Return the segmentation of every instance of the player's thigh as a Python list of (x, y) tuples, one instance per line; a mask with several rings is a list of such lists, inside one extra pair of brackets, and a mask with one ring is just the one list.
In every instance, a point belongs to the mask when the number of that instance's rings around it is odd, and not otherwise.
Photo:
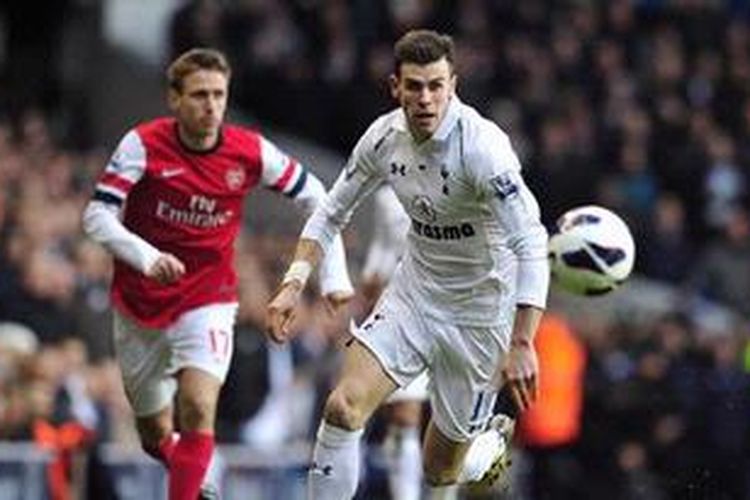
[[(140, 327), (135, 322), (115, 311), (113, 321), (115, 354), (119, 366), (126, 395), (136, 417), (154, 421), (155, 416), (171, 406), (177, 383), (170, 375), (171, 352), (168, 339), (164, 331)], [(150, 427), (158, 427), (157, 422)]]
[(353, 429), (361, 427), (374, 411), (382, 402), (397, 386), (396, 382), (387, 374), (379, 360), (370, 349), (353, 337), (345, 348), (344, 361), (337, 383), (328, 400), (325, 411), (326, 420), (333, 424)]
[(192, 430), (211, 431), (215, 427), (216, 409), (222, 382), (215, 376), (199, 368), (185, 367), (177, 375), (178, 385), (177, 396), (178, 400), (177, 409), (181, 430)]
[(430, 396), (433, 422), (445, 436), (456, 442), (469, 441), (481, 432), (491, 417), (498, 390), (492, 381), (496, 369), (505, 353), (504, 332), (498, 328), (443, 325), (438, 332), (439, 345), (431, 359), (432, 390)]
[(371, 314), (362, 324), (352, 332), (354, 336), (371, 354), (378, 362), (386, 374), (401, 388), (406, 387), (426, 371), (425, 351), (430, 349), (424, 342), (415, 342), (415, 339), (424, 339), (428, 337), (417, 311), (391, 290), (387, 289)]
[(455, 483), (460, 474), (464, 458), (470, 445), (470, 441), (456, 441), (442, 433), (432, 420), (425, 433), (423, 454), (425, 478), (428, 483), (435, 486)]

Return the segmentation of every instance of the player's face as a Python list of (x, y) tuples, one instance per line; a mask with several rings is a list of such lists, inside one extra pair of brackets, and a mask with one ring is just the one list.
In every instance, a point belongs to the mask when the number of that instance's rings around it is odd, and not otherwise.
[(429, 138), (438, 128), (444, 116), (455, 89), (456, 79), (452, 66), (444, 57), (439, 60), (425, 65), (410, 63), (403, 63), (400, 68), (400, 73), (391, 77), (391, 88), (393, 97), (398, 100), (405, 113), (411, 131), (415, 139), (420, 142)]
[(180, 125), (181, 131), (188, 140), (201, 144), (207, 141), (212, 141), (217, 137), (219, 129), (223, 121), (227, 103), (228, 87), (227, 77), (219, 71), (207, 70), (198, 70), (184, 77), (181, 93), (172, 89), (169, 94), (169, 104)]

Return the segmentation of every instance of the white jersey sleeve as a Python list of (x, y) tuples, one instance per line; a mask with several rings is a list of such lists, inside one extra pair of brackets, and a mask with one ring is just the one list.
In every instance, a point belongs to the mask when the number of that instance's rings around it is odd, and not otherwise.
[(383, 141), (379, 136), (381, 130), (378, 119), (359, 140), (343, 170), (334, 184), (324, 202), (319, 205), (308, 220), (302, 232), (301, 237), (314, 240), (319, 243), (324, 253), (328, 253), (330, 247), (335, 238), (350, 220), (351, 216), (361, 201), (365, 198), (384, 181), (382, 173), (378, 171), (370, 155), (375, 154), (378, 146)]
[(516, 303), (545, 308), (549, 284), (549, 269), (547, 251), (547, 232), (540, 220), (540, 211), (537, 201), (522, 178), (520, 163), (507, 136), (497, 128), (491, 137), (484, 137), (481, 142), (488, 145), (483, 148), (481, 157), (477, 158), (477, 187), (485, 198), (506, 235), (508, 246), (516, 256), (518, 261), (516, 284)]
[(373, 232), (362, 273), (362, 279), (367, 280), (374, 277), (386, 283), (390, 278), (405, 250), (410, 220), (394, 192), (390, 187), (384, 185), (375, 192), (374, 197)]
[(136, 234), (127, 229), (121, 222), (122, 209), (130, 190), (142, 177), (146, 167), (146, 153), (140, 138), (135, 131), (131, 130), (123, 137), (98, 180), (93, 197), (84, 210), (82, 220), (84, 232), (91, 238), (101, 244), (117, 258), (144, 273), (150, 268), (160, 255), (159, 250)]
[[(261, 154), (262, 168), (261, 181), (264, 185), (284, 194), (293, 199), (294, 203), (302, 209), (306, 216), (310, 215), (318, 205), (322, 203), (326, 196), (326, 191), (324, 186), (318, 178), (297, 161), (282, 151), (270, 141), (261, 137)], [(323, 294), (335, 292), (351, 292), (353, 288), (347, 267), (344, 247), (341, 237), (337, 236), (332, 243), (331, 250), (322, 261), (319, 272), (320, 287)]]

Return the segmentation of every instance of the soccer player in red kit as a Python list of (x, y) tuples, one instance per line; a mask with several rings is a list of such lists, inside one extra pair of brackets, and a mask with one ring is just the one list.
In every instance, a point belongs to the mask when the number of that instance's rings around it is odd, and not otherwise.
[[(214, 423), (219, 392), (229, 367), (233, 344), (233, 328), (238, 305), (237, 276), (233, 266), (233, 245), (241, 227), (243, 199), (258, 183), (292, 198), (310, 213), (325, 194), (324, 187), (316, 177), (258, 133), (224, 122), (231, 69), (222, 53), (209, 49), (193, 49), (178, 57), (168, 68), (168, 104), (173, 116), (142, 123), (125, 134), (97, 182), (95, 192), (83, 215), (84, 231), (116, 257), (112, 291), (115, 345), (126, 393), (136, 416), (137, 428), (144, 450), (164, 463), (169, 472), (169, 500), (195, 500), (201, 494), (201, 486), (214, 449)], [(335, 310), (350, 298), (352, 289), (345, 263), (343, 244), (338, 240), (333, 257), (327, 261), (320, 273), (321, 291)], [(173, 404), (176, 398), (177, 433), (173, 425)]]

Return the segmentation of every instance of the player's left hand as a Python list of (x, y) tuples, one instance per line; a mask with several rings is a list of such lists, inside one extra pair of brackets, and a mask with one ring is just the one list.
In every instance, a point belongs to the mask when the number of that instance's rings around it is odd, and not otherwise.
[(539, 365), (536, 351), (532, 343), (522, 342), (512, 342), (510, 349), (505, 358), (504, 363), (495, 378), (497, 386), (507, 385), (510, 394), (518, 410), (525, 411), (537, 400), (539, 391), (538, 385)]
[(332, 316), (336, 316), (347, 308), (346, 307), (352, 299), (354, 295), (352, 291), (335, 291), (329, 293), (324, 296), (324, 303), (328, 313)]
[(288, 340), (292, 335), (291, 327), (296, 314), (296, 310), (300, 301), (303, 285), (297, 281), (290, 281), (282, 286), (268, 305), (266, 312), (266, 330), (269, 338), (276, 343), (282, 343)]

